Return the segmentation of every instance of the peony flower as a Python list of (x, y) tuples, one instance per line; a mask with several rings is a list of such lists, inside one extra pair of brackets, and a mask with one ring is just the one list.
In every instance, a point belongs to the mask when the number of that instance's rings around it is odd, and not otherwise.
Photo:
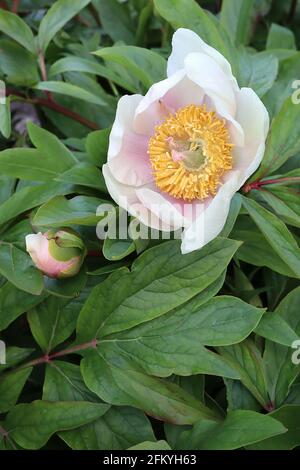
[(82, 240), (74, 231), (67, 229), (56, 231), (50, 230), (43, 234), (40, 232), (37, 234), (30, 234), (26, 236), (26, 248), (37, 268), (49, 277), (60, 279), (74, 276), (79, 272), (86, 254), (86, 250)]
[(110, 137), (107, 163), (102, 168), (108, 190), (115, 202), (141, 221), (146, 226), (165, 231), (182, 230), (182, 253), (187, 253), (202, 247), (218, 235), (226, 222), (232, 197), (258, 167), (264, 154), (265, 142), (269, 127), (269, 117), (264, 105), (252, 89), (239, 87), (228, 62), (218, 51), (208, 45), (195, 33), (187, 29), (180, 29), (175, 32), (172, 42), (172, 52), (168, 60), (167, 79), (154, 84), (145, 95), (123, 96), (119, 101)]

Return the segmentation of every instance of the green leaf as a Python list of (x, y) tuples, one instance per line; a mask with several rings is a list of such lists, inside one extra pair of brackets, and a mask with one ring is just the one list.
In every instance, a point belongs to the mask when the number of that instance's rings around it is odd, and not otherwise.
[(4, 374), (0, 376), (0, 398), (1, 396), (0, 405), (0, 413), (4, 413), (10, 410), (16, 403), (29, 376), (32, 371), (32, 368), (28, 368), (17, 371), (9, 372)]
[(73, 311), (64, 308), (68, 302), (68, 300), (52, 296), (49, 297), (29, 312), (27, 316), (31, 331), (33, 336), (43, 351), (48, 353), (58, 345), (67, 339), (72, 333), (76, 325), (76, 316)]
[(37, 449), (42, 447), (55, 432), (74, 428), (90, 422), (105, 414), (109, 407), (108, 405), (85, 402), (50, 402), (37, 400), (29, 404), (19, 404), (9, 412), (5, 424), (6, 428), (10, 434), (10, 437), (25, 449)]
[(271, 89), (276, 79), (278, 72), (278, 59), (273, 55), (265, 52), (257, 53), (249, 52), (245, 49), (241, 49), (239, 52), (239, 87), (250, 87), (261, 97), (265, 95), (267, 91)]
[(265, 266), (283, 275), (290, 277), (294, 276), (293, 272), (284, 261), (273, 249), (263, 235), (258, 230), (256, 226), (248, 216), (239, 216), (237, 223), (231, 235), (234, 239), (243, 241), (243, 243), (238, 250), (235, 256), (238, 259), (257, 266)]
[(289, 96), (284, 103), (279, 112), (273, 120), (269, 133), (266, 146), (266, 150), (260, 166), (256, 173), (251, 177), (251, 181), (256, 181), (269, 174), (273, 173), (285, 163), (287, 159), (297, 154), (300, 150), (300, 106), (295, 105), (292, 101), (291, 96)]
[(294, 341), (298, 339), (298, 335), (296, 333), (281, 316), (276, 313), (269, 312), (264, 315), (255, 330), (257, 334), (274, 342), (279, 343), (285, 346), (290, 346)]
[(0, 131), (5, 138), (7, 139), (10, 137), (11, 133), (11, 118), (10, 101), (10, 97), (5, 98), (5, 103), (0, 102)]
[(255, 0), (223, 0), (222, 5), (220, 16), (220, 21), (237, 46), (248, 43), (250, 36), (250, 32), (252, 24), (252, 19), (254, 11), (254, 6)]
[[(79, 273), (74, 277), (62, 279), (58, 279), (50, 278), (45, 276), (44, 279), (45, 287), (45, 291), (55, 296), (67, 299), (73, 299), (78, 298), (78, 296), (81, 291), (85, 286), (87, 280), (87, 276), (85, 271), (85, 267), (83, 266)], [(76, 305), (73, 305), (73, 309), (77, 310), (76, 309)], [(77, 305), (80, 306), (79, 299)], [(68, 306), (65, 308), (69, 308)]]
[[(298, 90), (292, 87), (298, 75), (300, 64), (300, 52), (296, 52), (290, 57), (288, 57), (280, 62), (279, 71), (276, 81), (273, 86), (269, 91), (264, 97), (264, 102), (267, 107), (269, 113), (271, 117), (276, 115), (279, 112), (283, 105), (285, 100), (291, 100), (291, 95), (296, 94), (296, 99), (299, 95)], [(265, 52), (274, 55), (274, 50), (270, 51)], [(284, 124), (287, 126), (287, 123)], [(279, 144), (280, 146), (280, 139)]]
[(91, 103), (97, 105), (106, 107), (107, 103), (104, 99), (97, 95), (92, 92), (88, 91), (81, 87), (73, 84), (60, 81), (42, 81), (33, 87), (38, 90), (47, 91), (64, 95)]
[(126, 257), (132, 253), (136, 250), (135, 244), (130, 238), (126, 239), (111, 239), (107, 237), (104, 241), (102, 251), (105, 258), (111, 261), (115, 261), (120, 260)]
[(220, 232), (220, 236), (226, 238), (230, 235), (232, 231), (240, 211), (242, 202), (241, 197), (239, 193), (236, 193), (232, 199), (230, 204), (230, 208), (226, 223), (221, 233)]
[(269, 185), (268, 189), (259, 191), (259, 195), (261, 199), (265, 201), (280, 218), (288, 224), (296, 227), (300, 229), (300, 215), (299, 198), (299, 194), (296, 188), (286, 187), (283, 186), (279, 187)]
[(203, 420), (194, 424), (192, 430), (182, 432), (180, 440), (178, 444), (180, 450), (190, 449), (197, 450), (234, 450), (259, 441), (266, 438), (282, 434), (286, 432), (286, 428), (278, 421), (270, 416), (262, 415), (253, 411), (243, 410), (229, 411), (229, 413), (223, 423), (214, 423), (211, 421)]
[(98, 397), (89, 390), (84, 383), (79, 366), (68, 362), (60, 361), (51, 361), (46, 367), (45, 381), (43, 387), (43, 400), (54, 402), (61, 401), (80, 401), (99, 402)]
[(96, 0), (95, 5), (99, 13), (100, 19), (103, 26), (105, 32), (115, 41), (123, 41), (129, 44), (134, 43), (135, 37), (135, 30), (134, 25), (130, 16), (128, 7), (127, 3), (121, 3), (117, 0), (110, 0), (109, 3), (105, 0)]
[(101, 167), (107, 160), (108, 145), (109, 141), (110, 128), (107, 129), (99, 130), (89, 133), (86, 139), (86, 150), (91, 161), (94, 165)]
[(29, 186), (21, 189), (0, 205), (0, 225), (5, 223), (24, 212), (44, 203), (54, 196), (59, 195), (64, 195), (73, 192), (73, 186), (55, 182), (48, 182), (47, 184), (43, 184), (36, 186)]
[(7, 149), (1, 152), (0, 153), (0, 171), (4, 174), (18, 178), (23, 179), (41, 181), (47, 181), (51, 180), (60, 174), (59, 159), (57, 163), (53, 155), (48, 155), (38, 150), (29, 148), (15, 148)]
[[(103, 416), (90, 423), (73, 430), (60, 432), (59, 435), (72, 449), (79, 450), (104, 450), (108, 449), (112, 450), (123, 449), (140, 442), (140, 439), (154, 439), (153, 431), (148, 420), (142, 412), (136, 409), (127, 407), (111, 407)], [(46, 373), (43, 391), (43, 400), (60, 401), (99, 401), (98, 397), (91, 392), (84, 384), (80, 369), (77, 365), (62, 361), (52, 361), (46, 368)]]
[(144, 85), (146, 89), (154, 83), (164, 79), (166, 75), (166, 60), (154, 51), (134, 46), (114, 46), (112, 47), (106, 47), (99, 50), (94, 53), (96, 55), (107, 61), (112, 61), (123, 66)]
[[(265, 350), (263, 360), (267, 376), (269, 396), (274, 407), (280, 406), (288, 396), (290, 388), (298, 375), (300, 370), (299, 365), (293, 363), (292, 358), (295, 349), (278, 344), (271, 341), (266, 341)], [(300, 338), (300, 324), (298, 315), (300, 298), (300, 288), (298, 287), (289, 293), (281, 302), (275, 311), (296, 333)], [(291, 341), (290, 346), (293, 346)]]
[(130, 263), (126, 261), (122, 261), (120, 262), (110, 263), (95, 270), (91, 271), (88, 272), (88, 275), (93, 276), (100, 276), (106, 274), (110, 274), (120, 268), (128, 265)]
[(25, 253), (11, 244), (2, 242), (4, 243), (0, 243), (0, 274), (4, 276), (4, 277), (18, 288), (32, 294), (37, 295), (41, 294), (43, 287), (43, 278), (41, 273), (34, 266), (29, 255)]
[(241, 343), (230, 346), (217, 348), (225, 359), (226, 359), (230, 366), (234, 368), (239, 375), (242, 383), (252, 394), (261, 405), (262, 407), (267, 408), (269, 404), (269, 399), (267, 385), (267, 381), (263, 361), (260, 352), (252, 340), (248, 339)]
[(34, 349), (30, 348), (21, 348), (13, 346), (8, 346), (6, 349), (6, 363), (4, 364), (0, 364), (0, 372), (1, 372), (18, 364), (29, 356), (30, 356)]
[(180, 251), (180, 241), (169, 241), (150, 249), (145, 252), (133, 263), (131, 273), (124, 269), (114, 272), (103, 282), (92, 290), (91, 294), (82, 311), (78, 320), (77, 331), (80, 340), (87, 341), (99, 335), (102, 337), (115, 332), (124, 330), (164, 314), (195, 296), (211, 284), (222, 274), (239, 244), (232, 240), (217, 238), (200, 250), (183, 256)]
[(2, 203), (9, 199), (13, 192), (15, 187), (16, 182), (14, 178), (10, 178), (6, 176), (2, 175), (0, 175), (0, 208)]
[(40, 23), (38, 34), (38, 41), (40, 49), (45, 52), (50, 42), (59, 30), (63, 28), (65, 24), (89, 3), (90, 3), (90, 0), (57, 0), (51, 7), (46, 14)]
[(186, 376), (203, 373), (239, 378), (238, 374), (219, 356), (203, 346), (216, 346), (232, 344), (241, 341), (250, 334), (259, 321), (262, 311), (233, 297), (225, 296), (212, 299), (205, 303), (206, 300), (202, 293), (189, 302), (166, 315), (126, 331), (115, 334), (101, 340), (98, 347), (102, 355), (109, 358), (121, 355), (132, 358), (146, 373), (161, 377), (165, 377), (174, 374)]
[(300, 445), (299, 425), (300, 417), (300, 406), (294, 405), (285, 405), (271, 413), (269, 416), (275, 419), (283, 424), (287, 428), (287, 432), (280, 436), (275, 436), (268, 439), (263, 440), (254, 445), (247, 447), (251, 450), (291, 450)]
[(164, 440), (160, 440), (155, 442), (147, 441), (142, 442), (129, 448), (128, 450), (151, 450), (155, 451), (164, 450), (172, 450), (168, 443)]
[(72, 56), (68, 56), (58, 60), (52, 65), (49, 71), (49, 77), (51, 78), (57, 75), (62, 74), (66, 72), (80, 72), (87, 73), (99, 76), (104, 78), (115, 83), (120, 86), (134, 93), (135, 92), (135, 88), (130, 81), (127, 81), (125, 77), (118, 73), (99, 63), (95, 60), (88, 59), (80, 57)]
[(32, 31), (25, 21), (21, 17), (2, 8), (1, 7), (0, 14), (0, 31), (2, 32), (16, 41), (22, 46), (34, 54), (36, 54), (36, 49), (35, 40)]
[(175, 30), (181, 27), (190, 29), (197, 33), (203, 40), (223, 54), (229, 61), (234, 69), (235, 67), (235, 49), (231, 40), (220, 22), (215, 19), (212, 15), (208, 15), (199, 5), (195, 0), (154, 0), (154, 4), (159, 14), (170, 23)]
[(72, 168), (56, 177), (56, 181), (75, 184), (77, 185), (84, 186), (96, 189), (103, 192), (107, 192), (105, 182), (101, 172), (97, 167), (88, 163), (83, 163), (76, 165)]
[(262, 406), (259, 403), (244, 385), (240, 381), (224, 378), (224, 382), (226, 387), (226, 397), (228, 405), (228, 411), (241, 410), (245, 410), (260, 411)]
[(67, 199), (61, 196), (55, 196), (39, 208), (34, 217), (33, 224), (42, 227), (48, 226), (51, 227), (59, 227), (63, 226), (67, 227), (75, 225), (91, 226), (95, 226), (103, 216), (97, 216), (96, 211), (99, 205), (101, 205), (104, 201), (95, 197), (81, 196), (77, 196), (71, 199)]
[(29, 219), (23, 219), (21, 221), (9, 226), (9, 227), (5, 228), (4, 232), (1, 233), (1, 237), (2, 241), (11, 243), (18, 247), (22, 249), (25, 249), (25, 241), (24, 234), (31, 233), (32, 229)]
[(136, 445), (142, 439), (148, 440), (155, 439), (151, 426), (147, 418), (141, 411), (131, 407), (111, 407), (109, 411), (102, 417), (94, 421), (75, 430), (60, 432), (59, 435), (73, 450), (123, 450), (128, 447)]
[(111, 362), (104, 358), (99, 347), (97, 351), (88, 351), (81, 363), (81, 370), (85, 382), (89, 389), (95, 393), (106, 402), (120, 406), (133, 406), (136, 408), (144, 410), (148, 415), (176, 424), (191, 424), (201, 418), (217, 419), (214, 413), (178, 386), (167, 381), (146, 375), (131, 362), (126, 359)]
[(24, 313), (39, 303), (43, 301), (45, 295), (39, 295), (39, 296), (30, 294), (19, 289), (12, 284), (7, 281), (0, 289), (0, 331), (4, 330), (8, 326), (17, 318)]
[(39, 77), (36, 58), (32, 54), (16, 43), (7, 39), (1, 39), (0, 42), (1, 58), (0, 69), (5, 76), (5, 82), (20, 86), (31, 86), (39, 81)]
[(74, 156), (68, 149), (55, 135), (31, 122), (27, 124), (28, 133), (31, 141), (39, 151), (43, 154), (43, 158), (50, 163), (52, 160), (52, 165), (57, 167), (57, 174), (63, 173), (74, 166), (78, 162)]
[(275, 215), (265, 209), (253, 200), (243, 197), (243, 204), (253, 220), (274, 250), (293, 272), (295, 277), (300, 278), (300, 250), (293, 236), (284, 223)]
[(266, 49), (296, 49), (295, 36), (291, 30), (275, 23), (272, 23), (268, 33)]

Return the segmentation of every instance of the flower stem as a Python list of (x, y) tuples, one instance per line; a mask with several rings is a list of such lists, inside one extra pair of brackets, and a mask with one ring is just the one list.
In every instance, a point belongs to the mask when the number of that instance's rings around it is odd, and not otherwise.
[(16, 14), (18, 14), (18, 11), (20, 0), (13, 0), (12, 8), (11, 11)]
[(7, 89), (7, 96), (12, 95), (16, 96), (21, 100), (25, 102), (44, 107), (46, 107), (55, 111), (72, 119), (93, 130), (98, 130), (99, 126), (98, 124), (85, 118), (54, 101), (52, 98), (52, 100), (40, 98), (30, 98), (24, 95), (18, 91), (10, 89)]
[(85, 118), (74, 112), (68, 109), (63, 106), (52, 100), (39, 98), (34, 98), (32, 99), (28, 99), (27, 102), (49, 108), (74, 120), (93, 130), (98, 130), (99, 128), (98, 124)]
[(293, 183), (300, 182), (300, 177), (286, 177), (284, 178), (268, 179), (260, 181), (256, 181), (245, 185), (242, 189), (244, 193), (248, 193), (252, 190), (260, 190), (263, 186), (276, 184), (289, 183)]
[(91, 340), (91, 341), (73, 346), (57, 352), (55, 352), (51, 354), (45, 354), (45, 355), (31, 361), (24, 363), (15, 370), (19, 370), (41, 364), (49, 363), (56, 358), (75, 353), (79, 351), (85, 350), (91, 348), (95, 349), (99, 343), (100, 342), (96, 339)]

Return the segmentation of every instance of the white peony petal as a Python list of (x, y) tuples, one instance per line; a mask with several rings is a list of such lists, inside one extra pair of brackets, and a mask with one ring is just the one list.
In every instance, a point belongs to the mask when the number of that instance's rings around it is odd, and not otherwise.
[(256, 171), (263, 157), (265, 148), (265, 141), (269, 128), (269, 115), (263, 103), (252, 89), (243, 87), (237, 95), (237, 114), (236, 118), (243, 128), (245, 136), (245, 144), (243, 148), (235, 148), (233, 152), (234, 160), (234, 168), (240, 171), (241, 175), (241, 181), (240, 186)]
[(135, 187), (123, 184), (116, 180), (112, 174), (107, 163), (102, 167), (102, 171), (107, 188), (113, 200), (121, 207), (133, 216), (138, 218), (143, 224), (158, 230), (165, 230), (172, 231), (171, 227), (161, 223), (163, 222), (154, 214), (151, 214), (150, 210), (144, 205), (141, 202), (137, 195)]
[(222, 115), (228, 114), (229, 116), (234, 117), (236, 112), (236, 102), (235, 93), (228, 77), (217, 63), (208, 56), (202, 53), (191, 53), (186, 56), (184, 63), (184, 66), (188, 77), (200, 87), (202, 88), (205, 93), (214, 103), (218, 112)]
[(195, 53), (191, 53), (186, 56), (185, 61), (185, 69), (188, 77), (198, 85), (202, 89), (205, 94), (204, 102), (208, 108), (216, 111), (219, 116), (227, 120), (232, 142), (237, 146), (244, 146), (244, 133), (241, 125), (235, 118), (237, 108), (236, 97), (237, 91), (233, 88), (232, 83), (224, 72), (215, 61), (205, 54)]
[(132, 126), (134, 117), (135, 111), (139, 103), (143, 99), (142, 95), (135, 94), (130, 96), (128, 95), (122, 96), (118, 102), (115, 120), (112, 127), (109, 140), (108, 161), (115, 157), (120, 152), (125, 132), (129, 131), (132, 132), (133, 130)]
[(184, 205), (183, 201), (174, 198), (165, 193), (160, 193), (154, 184), (152, 187), (148, 187), (138, 188), (136, 191), (137, 196), (143, 205), (149, 209), (150, 213), (155, 215), (159, 219), (168, 227), (172, 230), (176, 230), (184, 226), (189, 225), (191, 221), (187, 218), (189, 214), (184, 214)]
[(148, 137), (136, 134), (133, 130), (133, 121), (136, 108), (142, 97), (138, 95), (129, 96), (125, 95), (119, 101), (115, 119), (110, 136), (108, 154), (108, 164), (115, 178), (122, 183), (135, 186), (139, 186), (153, 180), (149, 158), (147, 153), (148, 143)]
[(236, 172), (231, 172), (227, 180), (219, 189), (215, 197), (211, 198), (208, 202), (199, 203), (199, 206), (202, 206), (200, 213), (196, 220), (183, 232), (181, 250), (184, 255), (185, 254), (201, 248), (220, 234), (226, 222), (229, 211), (231, 199), (239, 188), (240, 177), (241, 178), (240, 174), (237, 170)]
[(204, 96), (203, 90), (195, 83), (188, 79), (184, 71), (183, 69), (168, 78), (152, 85), (144, 97), (140, 102), (136, 109), (134, 123), (134, 128), (135, 132), (151, 136), (154, 132), (154, 128), (168, 116), (170, 112), (174, 112), (179, 108), (191, 104), (201, 104)]
[(215, 61), (226, 75), (236, 89), (238, 88), (236, 80), (233, 76), (230, 64), (224, 56), (215, 49), (207, 44), (194, 32), (188, 29), (180, 28), (174, 34), (172, 40), (172, 51), (168, 60), (167, 75), (170, 76), (179, 70), (183, 68), (186, 56), (192, 52), (196, 52), (205, 54)]

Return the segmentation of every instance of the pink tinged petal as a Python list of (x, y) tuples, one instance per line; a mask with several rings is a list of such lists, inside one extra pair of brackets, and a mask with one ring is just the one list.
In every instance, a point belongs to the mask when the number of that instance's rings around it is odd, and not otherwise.
[(145, 225), (158, 230), (166, 230), (170, 231), (171, 227), (162, 226), (162, 222), (155, 214), (151, 214), (150, 210), (144, 205), (141, 202), (137, 195), (137, 192), (135, 187), (123, 184), (116, 180), (110, 170), (108, 163), (102, 166), (102, 170), (106, 185), (111, 197), (116, 203), (134, 217), (136, 217)]
[(233, 76), (230, 64), (225, 58), (225, 57), (216, 50), (207, 44), (194, 32), (188, 29), (180, 28), (174, 33), (172, 40), (172, 52), (168, 60), (167, 71), (168, 77), (184, 67), (185, 59), (187, 55), (193, 52), (202, 53), (208, 56), (217, 63), (229, 80), (231, 81), (234, 88), (238, 89), (236, 80)]
[(130, 95), (132, 96), (126, 95), (121, 97), (118, 103), (116, 112), (116, 116), (110, 135), (109, 142), (108, 157), (108, 161), (115, 157), (120, 151), (122, 147), (123, 140), (125, 132), (132, 132), (133, 130), (132, 126), (134, 117), (135, 111), (138, 105), (142, 98), (142, 95)]
[(201, 104), (203, 100), (204, 94), (197, 84), (187, 78), (183, 69), (170, 77), (153, 85), (149, 90), (145, 96), (140, 102), (136, 109), (134, 123), (134, 131), (138, 133), (150, 136), (154, 133), (155, 126), (162, 122), (170, 113), (174, 113), (180, 108), (190, 104)]
[(147, 153), (148, 143), (148, 137), (136, 134), (133, 129), (133, 121), (136, 108), (142, 97), (139, 95), (133, 95), (131, 96), (123, 96), (119, 101), (116, 114), (116, 118), (110, 135), (108, 155), (108, 163), (111, 171), (116, 179), (122, 183), (137, 186), (142, 185), (153, 180), (152, 176), (150, 161)]
[(231, 199), (240, 186), (240, 173), (236, 171), (227, 176), (227, 180), (219, 189), (216, 196), (202, 203), (199, 202), (199, 215), (196, 220), (183, 232), (181, 250), (184, 255), (185, 254), (201, 248), (220, 234), (226, 222), (229, 211)]
[(147, 154), (149, 139), (147, 136), (139, 135), (132, 132), (128, 132), (124, 136), (121, 150), (118, 154), (108, 162), (110, 169), (116, 179), (122, 183), (134, 186), (140, 186), (152, 181), (153, 179), (152, 170), (148, 153)]
[(66, 272), (73, 265), (78, 262), (78, 258), (74, 258), (66, 262), (58, 261), (53, 258), (49, 252), (48, 245), (48, 240), (46, 236), (41, 233), (36, 234), (31, 234), (26, 236), (26, 250), (30, 255), (36, 267), (40, 270), (45, 274), (50, 277), (56, 278), (60, 276), (62, 272)]
[(240, 171), (241, 177), (240, 186), (242, 186), (245, 182), (257, 169), (264, 155), (266, 137), (269, 129), (269, 115), (263, 103), (252, 89), (248, 88), (242, 88), (237, 96), (237, 119), (243, 128), (245, 135), (245, 144), (243, 148), (235, 148), (233, 152), (234, 162), (234, 168)]

